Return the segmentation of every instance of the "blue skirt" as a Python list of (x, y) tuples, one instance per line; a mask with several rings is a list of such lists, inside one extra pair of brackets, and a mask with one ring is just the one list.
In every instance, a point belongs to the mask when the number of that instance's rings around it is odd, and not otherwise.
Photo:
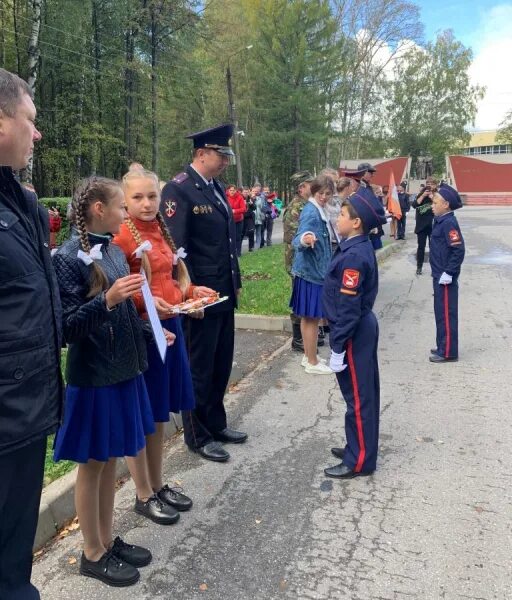
[(143, 376), (139, 375), (132, 379), (113, 385), (98, 387), (82, 387), (67, 385), (66, 392), (64, 422), (58, 431), (55, 439), (54, 460), (69, 460), (84, 464), (90, 459), (106, 462), (113, 457), (136, 456), (141, 449), (145, 447), (145, 435), (154, 433), (155, 428), (149, 400)]
[(167, 348), (165, 363), (163, 363), (155, 343), (148, 344), (148, 369), (144, 374), (147, 389), (155, 422), (166, 422), (170, 420), (169, 412), (178, 413), (182, 410), (192, 410), (195, 406), (195, 399), (189, 362), (180, 317), (177, 317), (161, 321), (162, 326), (176, 335), (176, 339), (173, 345)]
[(324, 318), (322, 302), (322, 295), (323, 285), (310, 282), (296, 276), (293, 281), (293, 287), (291, 299), (289, 305), (295, 315), (302, 317), (316, 318), (319, 319)]

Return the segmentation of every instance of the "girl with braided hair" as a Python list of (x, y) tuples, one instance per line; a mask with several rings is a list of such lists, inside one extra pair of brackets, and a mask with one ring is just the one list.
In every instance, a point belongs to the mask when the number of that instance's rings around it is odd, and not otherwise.
[[(71, 238), (64, 243), (53, 256), (63, 309), (63, 333), (68, 346), (66, 373), (67, 382), (64, 421), (56, 436), (54, 458), (72, 460), (79, 463), (75, 494), (76, 509), (84, 540), (84, 547), (80, 563), (81, 574), (98, 579), (111, 586), (127, 586), (136, 583), (140, 576), (138, 568), (147, 565), (152, 559), (150, 550), (127, 544), (112, 534), (116, 457), (139, 455), (145, 445), (145, 435), (154, 431), (151, 407), (142, 373), (147, 367), (146, 344), (145, 337), (153, 335), (138, 315), (132, 300), (133, 295), (140, 291), (143, 280), (142, 274), (130, 274), (123, 252), (110, 241), (126, 217), (124, 194), (118, 182), (98, 177), (84, 180), (74, 194), (72, 205), (74, 227)], [(169, 345), (175, 337), (169, 332), (164, 332)]]
[[(182, 493), (181, 489), (164, 484), (162, 477), (164, 426), (170, 419), (170, 412), (189, 411), (196, 406), (189, 363), (180, 318), (172, 314), (172, 306), (188, 299), (206, 297), (215, 293), (211, 288), (192, 285), (187, 269), (159, 211), (160, 195), (159, 180), (154, 173), (145, 170), (129, 171), (122, 180), (129, 217), (122, 226), (114, 241), (124, 252), (132, 273), (140, 273), (141, 262), (148, 279), (156, 308), (163, 326), (176, 335), (175, 343), (167, 352), (164, 364), (155, 346), (148, 346), (148, 369), (144, 374), (157, 432), (146, 436), (146, 449), (138, 457), (126, 459), (136, 486), (135, 510), (159, 524), (159, 519), (150, 506), (146, 508), (141, 504), (143, 488), (149, 485), (160, 500), (176, 511), (185, 511), (191, 508), (192, 500)], [(142, 294), (134, 294), (134, 302), (142, 318), (146, 317)], [(142, 260), (136, 257), (135, 250), (144, 243), (150, 248), (142, 254)]]

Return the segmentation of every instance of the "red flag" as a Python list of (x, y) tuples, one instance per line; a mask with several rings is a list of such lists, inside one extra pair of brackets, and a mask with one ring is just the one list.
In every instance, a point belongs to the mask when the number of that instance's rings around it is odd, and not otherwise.
[(391, 170), (390, 174), (387, 207), (388, 212), (395, 218), (400, 220), (402, 217), (402, 213), (398, 196), (397, 188), (395, 182), (393, 171)]

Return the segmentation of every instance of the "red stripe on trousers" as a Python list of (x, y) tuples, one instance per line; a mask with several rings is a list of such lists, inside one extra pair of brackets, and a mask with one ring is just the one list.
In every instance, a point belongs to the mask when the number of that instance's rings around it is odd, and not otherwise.
[(444, 311), (445, 321), (446, 337), (445, 354), (445, 358), (449, 357), (451, 341), (451, 335), (449, 319), (449, 312), (448, 291), (448, 287), (446, 284), (444, 287)]
[(353, 357), (352, 340), (349, 340), (347, 347), (348, 363), (353, 387), (355, 404), (355, 413), (359, 447), (360, 448), (357, 463), (354, 469), (356, 472), (360, 472), (364, 463), (365, 457), (365, 447), (362, 421), (361, 414), (361, 407), (357, 377)]

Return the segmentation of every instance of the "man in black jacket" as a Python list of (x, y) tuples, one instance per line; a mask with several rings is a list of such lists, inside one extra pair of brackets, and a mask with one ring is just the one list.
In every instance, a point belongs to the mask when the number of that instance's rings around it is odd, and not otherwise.
[(397, 240), (405, 240), (405, 236), (407, 213), (410, 209), (410, 203), (409, 194), (406, 193), (406, 187), (404, 181), (397, 187), (399, 201), (402, 214), (402, 218), (397, 221)]
[(228, 297), (226, 301), (205, 309), (204, 319), (186, 319), (185, 332), (189, 346), (190, 363), (197, 408), (183, 415), (185, 441), (191, 450), (209, 460), (223, 462), (229, 460), (229, 454), (220, 443), (244, 443), (248, 435), (228, 428), (223, 401), (231, 372), (234, 347), (234, 311), (241, 286), (241, 280), (236, 249), (235, 228), (232, 211), (225, 195), (223, 186), (215, 179), (226, 168), (233, 153), (228, 143), (233, 131), (232, 125), (224, 125), (187, 136), (194, 141), (193, 161), (183, 172), (175, 176), (162, 190), (161, 211), (178, 248), (182, 246), (187, 254), (185, 261), (193, 284), (207, 286)]
[(15, 75), (0, 68), (0, 377), (0, 598), (12, 600), (38, 600), (40, 594), (30, 582), (32, 563), (32, 549), (37, 523), (42, 486), (47, 436), (55, 431), (59, 422), (62, 402), (62, 381), (60, 371), (61, 311), (57, 284), (50, 259), (48, 214), (38, 203), (34, 194), (22, 188), (14, 178), (13, 171), (26, 167), (32, 154), (33, 146), (41, 137), (35, 126), (36, 112), (28, 85)]

